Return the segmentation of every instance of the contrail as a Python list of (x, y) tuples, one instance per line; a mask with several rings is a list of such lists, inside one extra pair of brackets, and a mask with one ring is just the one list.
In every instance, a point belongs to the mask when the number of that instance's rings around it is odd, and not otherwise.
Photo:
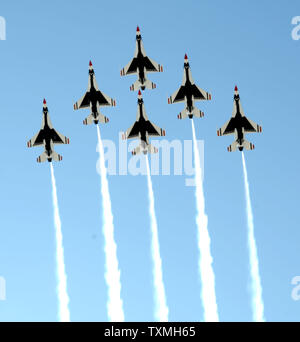
[(264, 322), (264, 306), (262, 296), (262, 290), (261, 281), (259, 273), (259, 265), (257, 251), (256, 243), (254, 233), (254, 226), (252, 209), (250, 195), (246, 164), (244, 154), (242, 151), (243, 172), (244, 174), (244, 180), (246, 203), (247, 216), (248, 226), (248, 240), (250, 271), (251, 276), (252, 298), (253, 320), (257, 322)]
[(194, 123), (191, 119), (192, 124), (195, 168), (195, 178), (196, 186), (195, 190), (197, 211), (197, 215), (196, 220), (198, 228), (198, 246), (200, 254), (199, 263), (199, 268), (202, 285), (202, 291), (201, 295), (204, 309), (204, 321), (209, 322), (215, 322), (219, 321), (215, 290), (215, 277), (212, 265), (213, 259), (210, 250), (210, 236), (207, 227), (208, 223), (208, 219), (205, 213), (205, 204), (202, 180), (202, 176), (199, 152), (195, 131)]
[(151, 236), (152, 234), (151, 248), (153, 263), (153, 271), (156, 307), (155, 314), (157, 321), (162, 322), (168, 322), (168, 316), (169, 310), (166, 301), (166, 297), (164, 285), (163, 280), (162, 265), (162, 261), (160, 255), (160, 249), (159, 245), (158, 232), (157, 221), (155, 211), (154, 196), (151, 177), (149, 163), (148, 158), (146, 155), (147, 175), (147, 179), (149, 199), (149, 211), (151, 223)]
[(105, 277), (108, 288), (108, 299), (107, 303), (108, 317), (111, 322), (123, 322), (124, 320), (123, 303), (121, 297), (121, 288), (120, 273), (117, 256), (117, 246), (114, 239), (114, 230), (113, 217), (107, 177), (104, 156), (103, 144), (102, 143), (99, 126), (97, 125), (98, 144), (101, 179), (102, 204), (103, 208), (103, 220), (104, 248), (106, 260), (106, 270)]
[(64, 256), (63, 240), (61, 227), (61, 223), (59, 211), (57, 195), (56, 182), (52, 163), (50, 163), (51, 174), (52, 186), (53, 206), (54, 210), (54, 218), (56, 238), (56, 250), (57, 272), (58, 285), (57, 287), (59, 306), (59, 321), (64, 322), (70, 322), (69, 301), (69, 297), (67, 291), (67, 278), (65, 269)]

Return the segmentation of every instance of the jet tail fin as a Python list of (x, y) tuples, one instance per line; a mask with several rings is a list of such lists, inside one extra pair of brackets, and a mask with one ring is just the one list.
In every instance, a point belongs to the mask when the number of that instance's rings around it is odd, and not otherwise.
[(144, 84), (142, 84), (138, 79), (135, 83), (130, 86), (130, 90), (132, 91), (136, 91), (140, 89), (141, 87), (143, 90), (143, 86), (144, 87), (148, 89), (154, 89), (156, 88), (156, 84), (150, 81), (151, 80), (146, 80)]
[(146, 148), (144, 148), (140, 145), (133, 150), (132, 153), (134, 155), (136, 155), (141, 153), (148, 154), (146, 153), (153, 154), (158, 152), (158, 149), (150, 144), (148, 144)]
[(180, 112), (178, 116), (177, 115), (178, 119), (184, 119), (188, 117), (189, 115), (191, 119), (193, 116), (197, 118), (201, 118), (204, 117), (204, 113), (202, 111), (195, 107), (192, 112), (193, 113), (189, 113), (187, 109), (186, 108)]
[(83, 120), (83, 124), (85, 125), (89, 125), (93, 123), (93, 122), (98, 123), (96, 122), (105, 123), (109, 122), (109, 119), (107, 117), (100, 113), (99, 112), (95, 119), (94, 114), (90, 114), (87, 118)]
[(244, 147), (247, 150), (252, 150), (256, 147), (252, 143), (246, 140), (244, 140), (241, 146), (237, 141), (234, 142), (227, 148), (229, 152), (233, 152), (237, 150), (238, 147), (240, 151), (242, 151)]
[(45, 162), (46, 160), (50, 161), (54, 160), (55, 161), (60, 161), (62, 160), (62, 156), (57, 153), (54, 150), (52, 153), (50, 157), (48, 155), (45, 150), (45, 152), (44, 152), (37, 158), (37, 162), (40, 163)]

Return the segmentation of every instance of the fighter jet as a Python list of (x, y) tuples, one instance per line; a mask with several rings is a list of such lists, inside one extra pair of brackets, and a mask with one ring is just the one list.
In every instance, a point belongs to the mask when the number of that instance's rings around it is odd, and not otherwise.
[(143, 90), (148, 89), (152, 89), (156, 88), (156, 85), (148, 79), (146, 73), (155, 72), (163, 72), (163, 66), (157, 63), (147, 56), (144, 48), (142, 39), (139, 27), (137, 27), (136, 34), (136, 45), (134, 57), (120, 72), (121, 76), (136, 74), (138, 75), (138, 79), (130, 88), (131, 91), (135, 91), (140, 88)]
[(211, 95), (197, 86), (194, 82), (192, 77), (187, 55), (185, 53), (184, 62), (184, 71), (182, 84), (180, 88), (176, 91), (168, 99), (168, 103), (171, 104), (179, 102), (185, 102), (185, 109), (181, 111), (179, 115), (178, 114), (178, 119), (184, 119), (188, 117), (192, 120), (193, 116), (200, 118), (204, 116), (203, 112), (197, 108), (195, 106), (194, 102), (202, 100), (211, 100)]
[(27, 146), (32, 147), (44, 145), (45, 151), (37, 158), (37, 162), (41, 163), (46, 161), (51, 162), (52, 160), (57, 161), (61, 161), (63, 157), (54, 151), (54, 144), (69, 144), (69, 138), (68, 138), (56, 131), (53, 127), (49, 116), (47, 104), (44, 98), (43, 105), (43, 116), (41, 129), (33, 138), (28, 141)]
[(226, 122), (224, 126), (217, 131), (217, 135), (220, 136), (231, 134), (235, 134), (235, 141), (227, 148), (229, 152), (236, 151), (237, 147), (242, 152), (244, 148), (247, 150), (252, 150), (256, 147), (253, 144), (245, 139), (245, 133), (252, 133), (256, 132), (258, 133), (262, 132), (262, 127), (246, 117), (240, 103), (240, 98), (237, 86), (235, 86), (234, 99), (232, 118)]
[(127, 139), (138, 138), (140, 139), (140, 145), (132, 151), (133, 156), (134, 155), (142, 153), (146, 154), (149, 153), (157, 153), (158, 149), (152, 146), (149, 142), (149, 136), (165, 136), (165, 131), (149, 121), (145, 111), (143, 98), (140, 89), (138, 95), (138, 105), (136, 122), (123, 134), (123, 140)]
[(92, 63), (90, 60), (89, 65), (89, 78), (88, 89), (81, 99), (74, 104), (74, 110), (90, 107), (91, 113), (87, 118), (83, 120), (83, 125), (88, 125), (93, 123), (98, 124), (98, 122), (105, 123), (109, 122), (109, 119), (107, 117), (100, 113), (100, 106), (116, 106), (116, 101), (103, 93), (99, 89), (96, 81), (95, 74)]

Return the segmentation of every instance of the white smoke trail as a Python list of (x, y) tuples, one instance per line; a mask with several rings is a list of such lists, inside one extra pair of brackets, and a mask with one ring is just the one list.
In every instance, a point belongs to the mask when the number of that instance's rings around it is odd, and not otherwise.
[(117, 256), (117, 246), (114, 239), (114, 229), (112, 209), (105, 164), (103, 144), (102, 143), (99, 126), (97, 125), (98, 144), (101, 179), (102, 204), (103, 206), (103, 219), (104, 249), (106, 260), (106, 270), (105, 277), (108, 288), (108, 299), (107, 303), (108, 317), (111, 322), (123, 322), (124, 320), (123, 303), (121, 297), (121, 287), (120, 274)]
[(166, 297), (164, 285), (163, 281), (162, 266), (162, 261), (160, 255), (160, 249), (159, 245), (158, 232), (157, 221), (155, 211), (154, 196), (151, 177), (149, 163), (148, 158), (146, 155), (147, 175), (147, 179), (149, 199), (149, 211), (151, 223), (151, 232), (152, 238), (151, 245), (153, 264), (153, 271), (154, 283), (156, 307), (155, 314), (157, 321), (162, 322), (167, 322), (169, 310), (166, 301)]
[(200, 254), (199, 263), (199, 268), (202, 285), (202, 291), (201, 296), (204, 309), (204, 321), (209, 322), (215, 322), (219, 321), (215, 290), (215, 277), (212, 265), (213, 260), (211, 255), (210, 246), (210, 236), (207, 227), (208, 223), (208, 219), (205, 213), (205, 203), (202, 180), (202, 176), (199, 152), (195, 131), (194, 123), (191, 119), (192, 124), (195, 168), (195, 178), (196, 186), (195, 190), (197, 211), (197, 215), (196, 220), (198, 228), (198, 246)]
[(250, 271), (251, 276), (252, 298), (253, 320), (257, 322), (264, 322), (264, 306), (262, 296), (262, 289), (260, 277), (259, 272), (259, 267), (257, 250), (255, 238), (254, 233), (254, 226), (252, 209), (250, 195), (248, 179), (246, 164), (244, 154), (242, 151), (242, 157), (244, 177), (244, 181), (246, 202), (247, 215), (248, 227), (248, 240)]
[(56, 182), (52, 163), (50, 163), (51, 174), (52, 188), (53, 203), (54, 213), (55, 233), (56, 237), (56, 252), (57, 272), (57, 276), (58, 284), (57, 288), (59, 305), (59, 321), (64, 322), (70, 322), (69, 301), (69, 297), (67, 291), (67, 278), (65, 268), (64, 258), (63, 239), (61, 227), (61, 223), (59, 211), (57, 195)]

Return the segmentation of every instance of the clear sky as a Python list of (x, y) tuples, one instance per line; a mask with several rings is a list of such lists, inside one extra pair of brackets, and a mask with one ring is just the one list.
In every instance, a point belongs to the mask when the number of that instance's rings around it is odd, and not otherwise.
[[(255, 144), (256, 149), (246, 154), (266, 317), (268, 321), (300, 320), (300, 302), (291, 300), (292, 278), (300, 274), (299, 147), (300, 104), (299, 65), (300, 42), (292, 39), (292, 18), (300, 14), (299, 1), (180, 1), (50, 1), (2, 1), (0, 15), (6, 19), (6, 41), (0, 41), (0, 122), (1, 142), (0, 185), (0, 275), (6, 279), (7, 300), (0, 302), (0, 321), (57, 321), (54, 227), (49, 164), (36, 164), (36, 157), (43, 152), (41, 148), (27, 149), (26, 143), (40, 128), (42, 116), (42, 99), (46, 97), (52, 122), (57, 130), (70, 138), (70, 145), (57, 146), (56, 151), (64, 156), (63, 162), (54, 164), (62, 224), (71, 317), (73, 321), (106, 321), (107, 288), (105, 283), (100, 182), (96, 169), (98, 155), (96, 151), (97, 136), (95, 127), (82, 126), (82, 120), (89, 114), (89, 110), (73, 112), (73, 105), (86, 91), (88, 79), (88, 61), (92, 59), (99, 88), (117, 101), (117, 107), (102, 109), (111, 122), (101, 128), (102, 138), (118, 142), (118, 134), (132, 124), (136, 116), (136, 93), (130, 92), (129, 88), (136, 76), (120, 77), (120, 70), (133, 57), (136, 25), (140, 27), (147, 55), (164, 66), (164, 73), (149, 74), (149, 78), (157, 84), (157, 89), (144, 92), (145, 108), (150, 119), (165, 129), (167, 140), (192, 138), (191, 123), (187, 120), (178, 121), (177, 116), (184, 104), (168, 105), (167, 98), (181, 85), (184, 53), (188, 54), (194, 80), (199, 86), (212, 94), (212, 101), (198, 104), (206, 117), (195, 121), (197, 138), (204, 140), (205, 162), (204, 188), (216, 282), (216, 292), (220, 321), (248, 321), (252, 320), (248, 262), (246, 219), (241, 154), (226, 152), (234, 137), (217, 137), (216, 130), (228, 120), (232, 111), (234, 85), (238, 85), (245, 114), (263, 127), (263, 133), (248, 135), (247, 139)], [(203, 321), (203, 310), (201, 302), (196, 233), (194, 188), (185, 186), (185, 176), (152, 176), (166, 293), (171, 321)], [(150, 243), (150, 230), (146, 176), (109, 176), (109, 182), (118, 248), (125, 316), (127, 321), (153, 321), (154, 308)]]

